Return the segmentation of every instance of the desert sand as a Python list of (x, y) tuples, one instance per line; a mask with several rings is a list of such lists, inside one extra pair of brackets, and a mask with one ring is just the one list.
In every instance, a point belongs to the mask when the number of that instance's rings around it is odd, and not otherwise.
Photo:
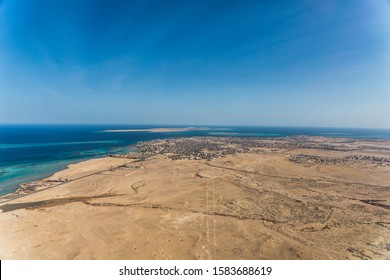
[[(211, 140), (210, 148), (202, 146), (200, 156), (174, 157), (181, 140), (159, 140), (148, 146), (157, 151), (140, 160), (124, 158), (105, 158), (91, 160), (72, 165), (41, 182), (54, 182), (59, 178), (66, 178), (65, 182), (50, 184), (38, 191), (0, 203), (0, 259), (243, 259), (390, 259), (390, 160), (390, 142), (377, 141), (319, 138), (269, 140), (246, 140), (259, 141), (257, 145), (247, 145), (240, 142), (222, 140), (218, 138), (198, 139), (185, 141), (191, 147)], [(201, 157), (213, 152), (218, 154), (205, 159)], [(219, 154), (220, 149), (230, 152)]]

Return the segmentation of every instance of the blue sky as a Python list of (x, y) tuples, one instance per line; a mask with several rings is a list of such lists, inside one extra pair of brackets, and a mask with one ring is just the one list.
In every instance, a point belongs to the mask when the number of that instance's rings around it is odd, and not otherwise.
[(390, 128), (390, 0), (248, 1), (143, 1), (13, 0), (0, 0), (0, 123), (100, 123), (145, 124), (254, 125), (352, 127)]

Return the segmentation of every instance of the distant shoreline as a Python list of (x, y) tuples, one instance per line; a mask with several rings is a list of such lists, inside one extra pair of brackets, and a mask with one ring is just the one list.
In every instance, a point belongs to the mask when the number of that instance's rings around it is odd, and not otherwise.
[(124, 132), (150, 132), (154, 133), (171, 132), (178, 132), (197, 131), (206, 131), (210, 129), (206, 127), (185, 127), (183, 128), (160, 128), (140, 129), (127, 129), (107, 130), (103, 130), (103, 132), (119, 132), (117, 133)]

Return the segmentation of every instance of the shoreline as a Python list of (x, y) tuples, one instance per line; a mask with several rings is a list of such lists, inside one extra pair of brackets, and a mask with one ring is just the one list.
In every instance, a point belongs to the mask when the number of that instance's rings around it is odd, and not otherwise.
[(122, 132), (149, 132), (153, 133), (170, 132), (179, 132), (198, 131), (206, 131), (211, 129), (207, 127), (185, 127), (183, 128), (158, 128), (138, 129), (123, 129), (107, 130), (103, 130), (103, 132), (119, 133)]
[[(26, 188), (31, 190), (34, 186), (34, 183), (40, 182), (44, 180), (49, 177), (53, 176), (54, 174), (67, 169), (71, 165), (86, 161), (93, 159), (98, 159), (108, 157), (113, 154), (106, 153), (101, 155), (95, 155), (90, 157), (75, 159), (71, 159), (64, 161), (64, 164), (61, 164), (63, 161), (57, 161), (50, 163), (50, 165), (55, 164), (59, 164), (63, 165), (51, 172), (45, 172), (42, 174), (36, 176), (36, 179), (28, 180), (24, 180), (19, 183), (14, 184), (19, 186), (14, 190), (0, 195), (0, 203), (1, 205), (3, 198), (12, 195), (18, 195), (17, 192), (22, 191)], [(124, 153), (119, 153), (115, 155), (118, 155), (136, 152), (135, 146), (139, 143), (135, 143), (130, 145), (124, 146), (128, 151)], [(13, 180), (12, 178), (7, 181)], [(44, 163), (47, 164), (49, 163)]]
[[(94, 162), (102, 160), (108, 158), (113, 158), (105, 154), (105, 156), (89, 158), (74, 162), (70, 163), (66, 167), (54, 172), (49, 175), (36, 180), (20, 183), (18, 188), (14, 191), (10, 193), (6, 194), (0, 196), (0, 205), (16, 199), (22, 198), (29, 195), (59, 186), (65, 183), (80, 179), (81, 178), (72, 178), (74, 179), (64, 178), (63, 174), (69, 172), (67, 171), (73, 172), (74, 168), (81, 165), (85, 165)], [(101, 170), (97, 170), (96, 172), (101, 172)], [(118, 165), (114, 167), (119, 167)], [(90, 175), (95, 173), (91, 173)]]

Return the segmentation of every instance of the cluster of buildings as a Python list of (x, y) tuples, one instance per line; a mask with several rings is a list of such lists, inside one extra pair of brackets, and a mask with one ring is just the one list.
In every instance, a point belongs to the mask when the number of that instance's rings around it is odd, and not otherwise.
[(290, 160), (296, 163), (305, 163), (328, 164), (349, 164), (359, 162), (364, 162), (372, 164), (386, 166), (390, 166), (390, 159), (388, 158), (374, 156), (362, 155), (349, 155), (345, 157), (339, 158), (328, 157), (302, 154), (298, 154), (290, 157)]
[[(277, 138), (233, 137), (213, 137), (197, 137), (155, 140), (143, 142), (136, 145), (138, 151), (122, 155), (108, 155), (114, 157), (121, 157), (141, 160), (156, 155), (161, 154), (172, 160), (211, 160), (212, 158), (223, 157), (230, 154), (250, 152), (251, 151), (258, 152), (261, 148), (268, 149), (275, 152), (279, 149), (312, 149), (338, 151), (353, 151), (357, 150), (358, 146), (348, 143), (341, 139), (328, 142), (321, 138), (302, 136), (283, 137)], [(305, 163), (309, 162), (326, 164), (349, 163), (363, 160), (387, 165), (390, 164), (390, 159), (381, 157), (361, 155), (350, 155), (344, 158), (332, 158), (328, 157), (299, 154), (290, 158), (291, 161), (299, 163)]]

